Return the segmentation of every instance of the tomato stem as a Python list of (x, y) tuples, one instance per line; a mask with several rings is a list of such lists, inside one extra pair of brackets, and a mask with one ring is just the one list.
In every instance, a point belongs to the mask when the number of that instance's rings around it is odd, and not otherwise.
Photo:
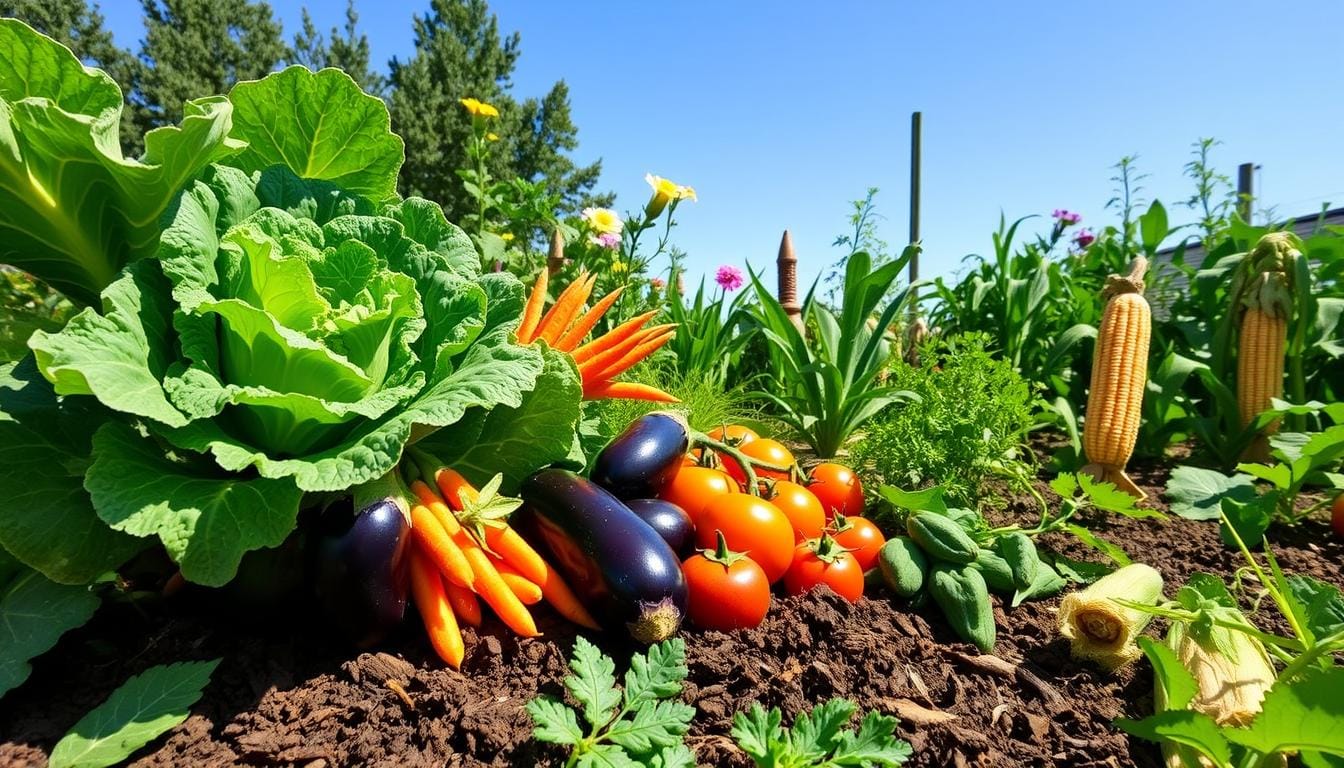
[(737, 448), (723, 441), (717, 440), (700, 431), (690, 430), (690, 439), (692, 444), (710, 448), (722, 453), (726, 453), (734, 459), (744, 471), (746, 478), (747, 493), (754, 496), (760, 497), (759, 482), (754, 466), (779, 472), (787, 472), (792, 478), (797, 472), (797, 466), (783, 466), (764, 461), (748, 456)]
[(721, 529), (716, 529), (716, 549), (706, 549), (699, 551), (709, 561), (728, 567), (746, 557), (746, 553), (733, 551), (729, 549), (724, 535)]

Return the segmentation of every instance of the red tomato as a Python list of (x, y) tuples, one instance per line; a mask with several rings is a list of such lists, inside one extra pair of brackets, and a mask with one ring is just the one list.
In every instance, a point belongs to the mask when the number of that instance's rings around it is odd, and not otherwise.
[(1337, 536), (1344, 538), (1344, 492), (1334, 499), (1332, 507), (1332, 528)]
[(861, 515), (864, 510), (864, 498), (862, 485), (856, 474), (846, 467), (830, 462), (817, 465), (811, 472), (811, 479), (807, 487), (821, 500), (828, 521), (838, 512), (844, 515)]
[(786, 480), (778, 480), (773, 483), (763, 497), (783, 512), (788, 518), (794, 530), (796, 542), (821, 536), (825, 523), (825, 515), (819, 500), (803, 486)]
[(784, 513), (768, 502), (754, 496), (743, 494), (715, 496), (695, 520), (697, 546), (708, 549), (717, 543), (716, 531), (721, 531), (731, 550), (743, 552), (760, 565), (771, 583), (778, 581), (788, 569), (792, 561), (794, 542), (793, 529)]
[(799, 543), (794, 550), (794, 559), (784, 578), (785, 589), (789, 595), (800, 595), (821, 584), (826, 584), (834, 591), (852, 602), (856, 602), (862, 594), (864, 585), (863, 572), (853, 555), (842, 548), (829, 535)]
[(699, 517), (710, 501), (719, 496), (738, 493), (737, 485), (729, 476), (720, 471), (711, 468), (695, 466), (683, 466), (661, 492), (660, 498), (675, 503), (688, 513), (693, 523), (698, 524)]
[[(738, 447), (742, 453), (751, 458), (779, 466), (791, 467), (796, 463), (793, 455), (784, 445), (772, 439), (760, 438)], [(746, 474), (733, 457), (724, 455), (723, 457), (724, 470), (741, 485), (746, 484)], [(768, 469), (758, 466), (753, 468), (758, 478), (789, 480), (790, 472)]]
[(716, 427), (707, 434), (711, 439), (739, 447), (757, 440), (760, 436), (750, 428), (739, 425), (730, 425), (726, 427)]
[(839, 545), (852, 553), (863, 571), (871, 569), (876, 563), (879, 553), (885, 542), (885, 538), (876, 525), (862, 517), (846, 517), (842, 515), (834, 519), (833, 536)]
[(685, 560), (682, 566), (688, 589), (687, 615), (694, 624), (703, 628), (727, 631), (735, 629), (754, 628), (763, 621), (770, 605), (770, 584), (761, 566), (745, 554), (730, 551), (722, 533), (717, 533), (716, 549), (705, 549)]

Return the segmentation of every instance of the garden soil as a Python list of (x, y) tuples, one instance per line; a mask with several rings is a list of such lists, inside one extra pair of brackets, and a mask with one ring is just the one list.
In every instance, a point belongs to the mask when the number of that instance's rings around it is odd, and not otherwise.
[[(0, 702), (0, 766), (40, 766), (59, 737), (126, 678), (152, 665), (190, 659), (224, 659), (188, 720), (135, 754), (134, 766), (290, 765), (301, 766), (525, 766), (563, 764), (563, 752), (532, 742), (524, 703), (539, 693), (564, 696), (561, 680), (574, 636), (572, 627), (541, 615), (542, 638), (520, 641), (489, 619), (481, 632), (466, 630), (467, 658), (461, 673), (444, 669), (413, 625), (381, 647), (360, 654), (342, 645), (301, 612), (269, 617), (245, 616), (187, 597), (150, 609), (126, 603), (106, 606), (93, 623), (64, 637), (54, 651), (37, 661), (31, 679)], [(914, 766), (1159, 766), (1157, 749), (1112, 728), (1113, 718), (1146, 716), (1152, 708), (1151, 670), (1144, 660), (1112, 676), (1072, 659), (1055, 631), (1058, 597), (1009, 609), (995, 597), (995, 615), (1000, 628), (994, 656), (983, 656), (955, 638), (935, 609), (913, 609), (875, 589), (853, 606), (827, 590), (796, 598), (777, 598), (765, 623), (755, 630), (733, 633), (685, 631), (690, 673), (682, 698), (699, 709), (687, 740), (703, 766), (751, 766), (729, 736), (732, 716), (755, 702), (783, 708), (786, 722), (811, 705), (840, 696), (900, 718), (899, 734), (914, 745)], [(1171, 592), (1191, 574), (1200, 571), (1229, 575), (1239, 564), (1236, 555), (1220, 545), (1216, 525), (1173, 518), (1162, 523), (1096, 515), (1089, 527), (1161, 571)], [(1276, 551), (1284, 568), (1343, 586), (1344, 546), (1323, 521), (1311, 520), (1293, 530), (1276, 530)], [(1158, 509), (1167, 469), (1141, 466), (1133, 473)], [(1062, 535), (1043, 543), (1073, 558), (1097, 559), (1094, 553)], [(1014, 500), (993, 515), (998, 523), (1035, 516), (1028, 501)], [(616, 637), (594, 637), (620, 664), (635, 648)]]

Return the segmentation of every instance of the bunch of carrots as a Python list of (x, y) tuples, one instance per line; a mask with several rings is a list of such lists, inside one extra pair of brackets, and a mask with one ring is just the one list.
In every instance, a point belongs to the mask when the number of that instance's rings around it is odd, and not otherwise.
[(528, 607), (545, 600), (563, 617), (590, 629), (601, 629), (558, 573), (504, 520), (489, 520), (465, 524), (459, 515), (480, 493), (455, 471), (443, 466), (411, 481), (411, 593), (435, 651), (448, 664), (458, 670), (466, 653), (459, 622), (479, 628), (482, 618), (481, 600), (517, 635), (534, 638), (540, 634)]
[(582, 378), (584, 399), (620, 398), (648, 400), (658, 402), (678, 402), (677, 398), (653, 386), (630, 382), (619, 382), (614, 379), (670, 341), (675, 331), (676, 323), (644, 327), (657, 311), (651, 311), (635, 317), (588, 343), (579, 345), (605, 313), (613, 306), (624, 288), (618, 288), (605, 296), (584, 313), (583, 308), (592, 292), (597, 277), (583, 272), (561, 293), (549, 310), (542, 314), (548, 287), (548, 271), (543, 268), (526, 303), (517, 335), (519, 344), (528, 344), (540, 338), (553, 348), (569, 353), (579, 368)]

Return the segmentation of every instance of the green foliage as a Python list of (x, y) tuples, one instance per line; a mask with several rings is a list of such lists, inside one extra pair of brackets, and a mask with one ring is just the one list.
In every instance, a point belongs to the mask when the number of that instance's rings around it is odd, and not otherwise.
[(82, 718), (54, 747), (50, 760), (50, 768), (103, 768), (121, 763), (146, 744), (185, 720), (191, 707), (200, 697), (219, 660), (203, 662), (185, 662), (153, 667), (131, 678), (110, 695), (107, 700)]
[(838, 768), (842, 766), (863, 766), (867, 768), (902, 765), (914, 754), (910, 745), (893, 734), (899, 721), (872, 711), (864, 716), (857, 731), (846, 728), (858, 708), (845, 699), (833, 699), (797, 716), (791, 728), (783, 729), (781, 711), (777, 707), (767, 711), (758, 703), (753, 703), (750, 711), (735, 714), (731, 733), (738, 745), (760, 768)]
[(15, 361), (27, 354), (27, 340), (35, 331), (42, 330), (50, 332), (59, 330), (75, 311), (74, 305), (62, 295), (35, 280), (32, 276), (12, 268), (0, 265), (0, 363)]
[(535, 724), (534, 739), (571, 747), (567, 766), (654, 766), (661, 768), (695, 765), (694, 755), (681, 743), (696, 710), (675, 699), (687, 674), (684, 640), (672, 638), (650, 648), (646, 655), (634, 655), (624, 677), (624, 691), (616, 687), (614, 662), (581, 636), (577, 636), (564, 685), (581, 709), (583, 726), (573, 710), (557, 697), (543, 695), (525, 705)]
[(772, 380), (755, 384), (761, 388), (760, 397), (775, 406), (776, 416), (823, 459), (832, 457), (845, 446), (852, 434), (880, 412), (912, 397), (911, 393), (887, 385), (881, 380), (893, 353), (888, 330), (907, 303), (912, 287), (894, 291), (894, 286), (911, 258), (918, 252), (918, 246), (908, 246), (900, 257), (873, 270), (869, 255), (859, 251), (848, 258), (839, 313), (824, 306), (815, 295), (815, 284), (803, 303), (801, 319), (813, 331), (806, 335), (794, 324), (776, 297), (752, 274), (756, 297), (755, 320), (771, 348)]
[(99, 604), (99, 599), (88, 587), (64, 585), (53, 582), (37, 572), (22, 566), (0, 548), (0, 697), (22, 683), (31, 672), (29, 660), (50, 649), (64, 632), (82, 625), (91, 618)]
[(856, 465), (882, 482), (906, 488), (916, 488), (935, 483), (941, 486), (950, 502), (961, 506), (974, 505), (982, 496), (985, 481), (991, 476), (1024, 477), (1032, 474), (1022, 461), (1024, 440), (1034, 422), (1032, 386), (1005, 360), (993, 358), (986, 349), (988, 338), (980, 333), (934, 339), (920, 350), (920, 364), (916, 367), (897, 364), (890, 367), (887, 384), (895, 389), (911, 391), (919, 397), (898, 409), (889, 409), (871, 421), (851, 450)]
[[(731, 380), (729, 372), (750, 339), (752, 326), (746, 302), (751, 294), (744, 291), (729, 301), (724, 288), (707, 296), (703, 278), (690, 302), (672, 291), (665, 305), (665, 321), (679, 325), (674, 338), (666, 347), (674, 356), (676, 372), (684, 378), (699, 373), (707, 380), (722, 385)], [(674, 286), (681, 278), (682, 272), (672, 270), (670, 282)]]

